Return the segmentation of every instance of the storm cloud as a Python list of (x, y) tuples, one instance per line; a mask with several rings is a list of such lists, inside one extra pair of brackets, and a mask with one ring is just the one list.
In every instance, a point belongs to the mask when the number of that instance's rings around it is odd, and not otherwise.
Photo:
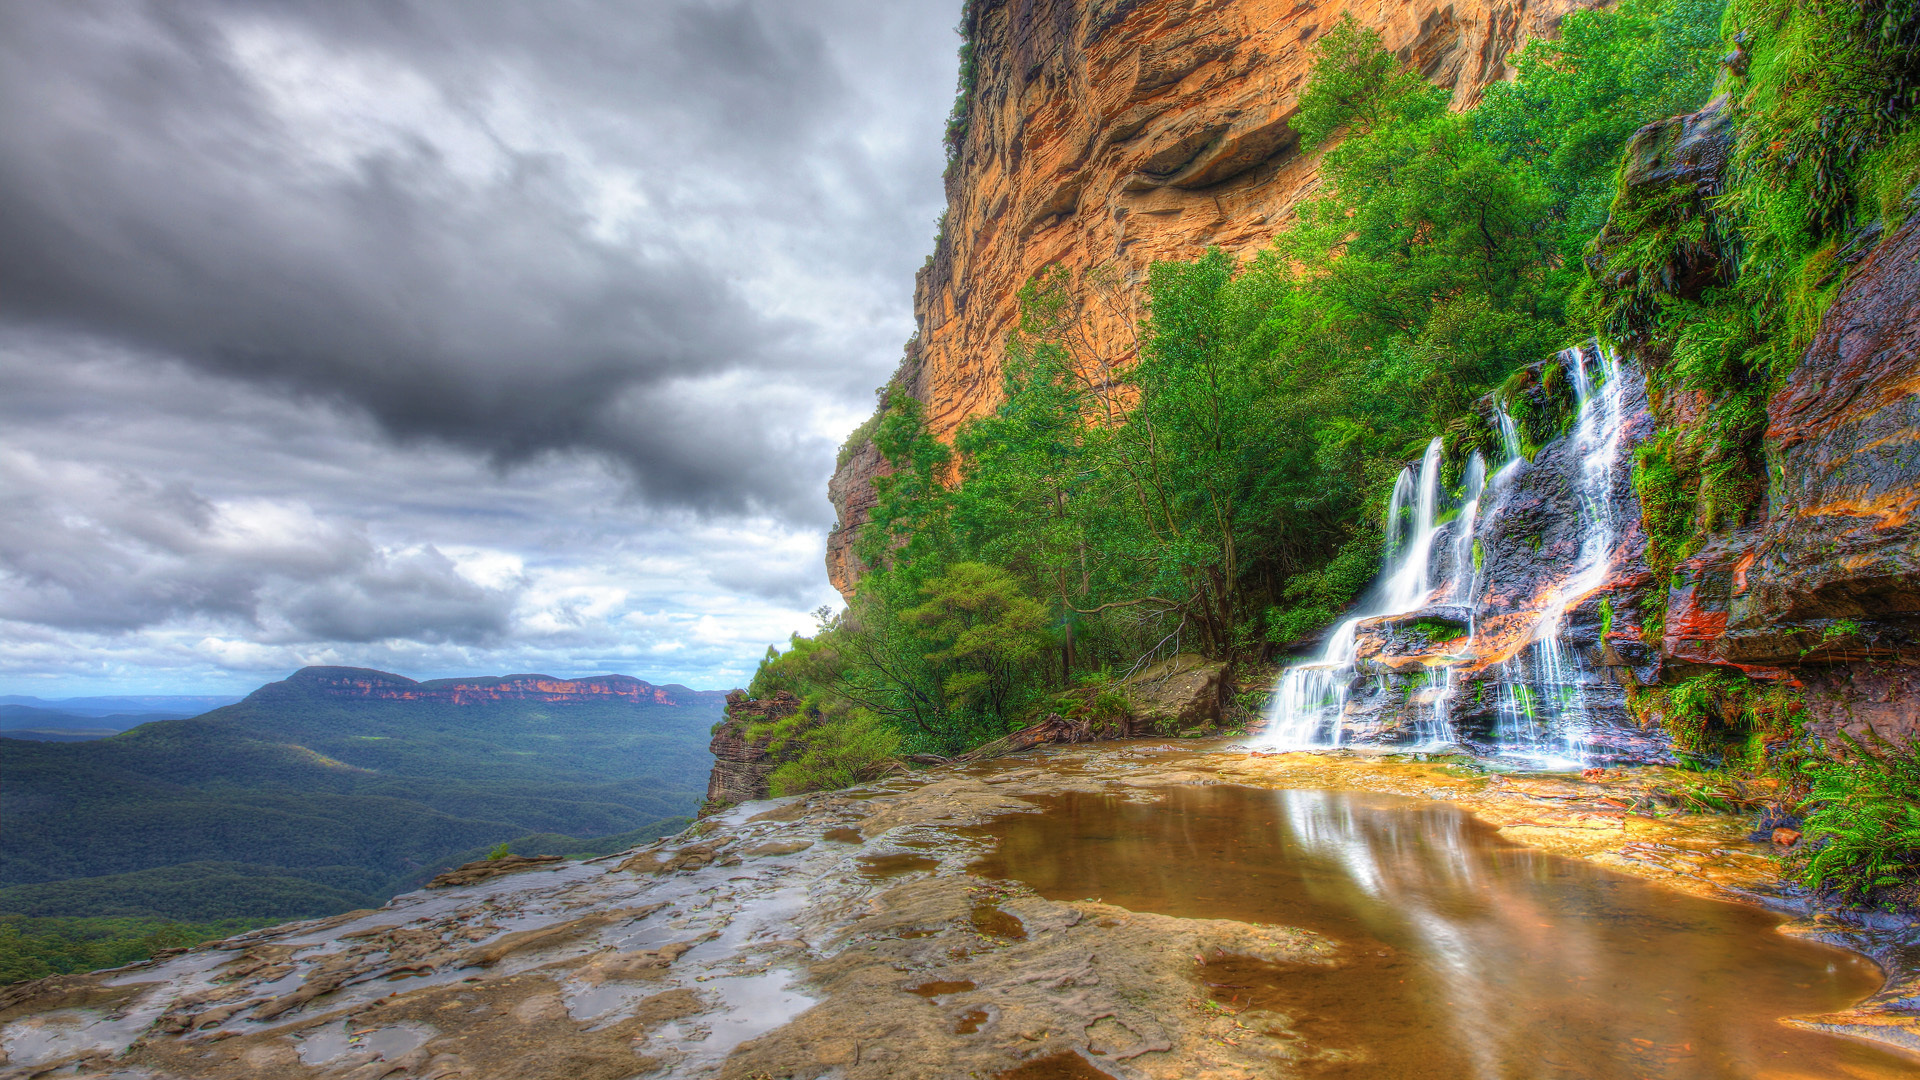
[[(718, 651), (791, 626), (826, 595), (814, 538), (829, 516), (821, 491), (838, 437), (862, 416), (910, 328), (910, 284), (940, 203), (939, 122), (952, 89), (955, 4), (851, 2), (361, 0), (105, 2), (0, 5), (0, 499), (0, 673), (38, 674), (61, 647), (166, 667), (165, 653), (190, 642), (209, 669), (335, 656), (507, 664), (545, 649), (591, 648), (603, 659), (716, 649), (680, 672), (741, 670)], [(718, 612), (740, 619), (736, 637), (699, 621)]]
[(887, 230), (900, 184), (845, 123), (877, 103), (846, 79), (825, 35), (857, 31), (854, 6), (828, 26), (787, 4), (390, 3), (319, 0), (312, 3), (83, 3), (0, 7), (0, 282), (0, 320), (98, 335), (219, 374), (353, 404), (398, 439), (444, 439), (509, 465), (545, 451), (586, 451), (617, 461), (648, 499), (717, 511), (774, 510), (819, 517), (809, 461), (775, 425), (726, 423), (729, 439), (703, 438), (727, 400), (724, 378), (818, 380), (837, 391), (875, 381), (806, 322), (780, 292), (781, 244), (805, 234), (830, 268), (838, 249), (874, 250), (848, 234)]

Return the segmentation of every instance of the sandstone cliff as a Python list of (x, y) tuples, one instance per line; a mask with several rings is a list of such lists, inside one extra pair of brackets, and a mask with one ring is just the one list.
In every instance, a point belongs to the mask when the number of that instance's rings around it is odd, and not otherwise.
[[(1317, 0), (974, 0), (965, 17), (975, 65), (966, 128), (947, 178), (948, 208), (936, 250), (916, 281), (917, 338), (897, 380), (925, 405), (929, 426), (941, 438), (998, 402), (1003, 342), (1018, 318), (1016, 292), (1033, 275), (1056, 264), (1073, 273), (1082, 303), (1083, 363), (1122, 366), (1131, 361), (1141, 279), (1152, 261), (1194, 258), (1213, 245), (1244, 255), (1264, 246), (1317, 185), (1316, 156), (1301, 153), (1289, 124), (1313, 60), (1315, 39), (1347, 13), (1383, 34), (1385, 43), (1434, 82), (1453, 88), (1456, 108), (1473, 104), (1488, 84), (1507, 76), (1507, 55), (1530, 37), (1551, 34), (1568, 11), (1600, 5), (1594, 0), (1456, 0), (1450, 3)], [(854, 446), (829, 489), (838, 517), (826, 556), (830, 579), (848, 596), (860, 572), (850, 546), (871, 505), (870, 481), (884, 466), (870, 446)]]
[(710, 749), (715, 759), (709, 778), (704, 813), (743, 802), (767, 798), (769, 794), (769, 777), (779, 763), (768, 754), (767, 739), (753, 739), (749, 730), (752, 725), (785, 718), (800, 710), (799, 699), (784, 690), (765, 700), (748, 699), (743, 691), (735, 690), (728, 695), (724, 720), (714, 728)]

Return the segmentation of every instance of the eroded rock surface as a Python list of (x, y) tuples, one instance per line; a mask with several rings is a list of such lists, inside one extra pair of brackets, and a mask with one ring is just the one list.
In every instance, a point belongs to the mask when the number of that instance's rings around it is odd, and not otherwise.
[(800, 700), (790, 693), (780, 692), (765, 700), (748, 699), (743, 692), (737, 690), (728, 695), (723, 722), (715, 727), (710, 746), (716, 762), (710, 773), (706, 801), (708, 807), (720, 807), (768, 797), (768, 778), (779, 763), (768, 755), (766, 738), (753, 738), (751, 731), (752, 726), (791, 716), (799, 710)]
[[(680, 836), (623, 856), (403, 896), (384, 909), (266, 930), (117, 971), (44, 980), (0, 992), (1, 1076), (110, 1075), (147, 1078), (531, 1077), (542, 1078), (841, 1076), (845, 1078), (983, 1076), (1073, 1053), (1119, 1078), (1262, 1077), (1314, 1050), (1311, 1039), (1273, 1036), (1252, 1016), (1207, 1003), (1208, 963), (1340, 965), (1351, 944), (1288, 927), (1135, 912), (1093, 899), (1058, 901), (966, 870), (991, 842), (969, 826), (1036, 807), (1033, 798), (1077, 791), (1153, 803), (1175, 785), (1346, 788), (1459, 802), (1519, 842), (1599, 863), (1704, 896), (1758, 895), (1772, 887), (1770, 846), (1745, 841), (1749, 822), (1710, 816), (1647, 817), (1646, 790), (1670, 777), (1658, 768), (1581, 777), (1493, 775), (1455, 764), (1110, 743), (1056, 748), (975, 766), (941, 768), (844, 792), (739, 806)], [(1916, 1039), (1910, 998), (1920, 987), (1899, 965), (1902, 931), (1808, 922), (1803, 931), (1829, 937), (1868, 934), (1900, 979), (1860, 1010), (1805, 1022), (1894, 1045)]]
[(1768, 405), (1767, 452), (1770, 474), (1763, 518), (1745, 531), (1717, 542), (1688, 561), (1668, 595), (1666, 652), (1685, 665), (1729, 665), (1763, 677), (1801, 681), (1816, 733), (1875, 731), (1897, 739), (1920, 734), (1920, 717), (1910, 700), (1920, 676), (1920, 475), (1920, 216), (1887, 237), (1855, 268), (1802, 360)]

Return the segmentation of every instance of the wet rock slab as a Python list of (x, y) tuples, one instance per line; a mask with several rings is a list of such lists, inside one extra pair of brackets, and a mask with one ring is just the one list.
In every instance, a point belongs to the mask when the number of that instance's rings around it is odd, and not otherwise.
[[(1152, 805), (1176, 787), (1224, 784), (1367, 791), (1455, 802), (1516, 841), (1705, 896), (1764, 898), (1780, 904), (1769, 846), (1746, 841), (1749, 822), (1710, 816), (1649, 817), (1632, 809), (1664, 770), (1619, 770), (1597, 778), (1493, 774), (1470, 762), (1370, 758), (1353, 754), (1255, 756), (1238, 749), (1113, 743), (1059, 748), (966, 768), (944, 767), (851, 791), (739, 806), (670, 841), (622, 856), (402, 896), (383, 909), (260, 931), (144, 965), (0, 990), (0, 1076), (554, 1078), (823, 1076), (1106, 1075), (1118, 1077), (1270, 1076), (1314, 1060), (1312, 1038), (1277, 1039), (1209, 995), (1208, 964), (1320, 969), (1349, 962), (1348, 943), (1295, 927), (1132, 911), (1097, 897), (1048, 899), (1019, 884), (968, 871), (995, 843), (978, 826), (1075, 792)], [(1802, 1023), (1894, 1046), (1916, 1046), (1910, 929), (1803, 920), (1794, 931), (1861, 947), (1896, 975), (1888, 989), (1852, 1011), (1803, 1018)]]

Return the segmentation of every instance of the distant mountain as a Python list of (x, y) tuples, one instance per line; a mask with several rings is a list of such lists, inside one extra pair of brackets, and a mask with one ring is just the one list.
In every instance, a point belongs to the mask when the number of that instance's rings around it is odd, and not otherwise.
[(147, 723), (171, 719), (179, 719), (191, 714), (158, 712), (130, 714), (91, 715), (17, 704), (0, 704), (0, 731), (5, 737), (49, 741), (82, 741), (106, 737)]
[(0, 695), (0, 706), (16, 705), (50, 710), (82, 716), (102, 716), (114, 714), (164, 714), (170, 717), (189, 717), (242, 700), (234, 695), (138, 695), (81, 697), (49, 700), (27, 695)]
[(576, 852), (678, 830), (697, 808), (710, 764), (708, 730), (721, 716), (725, 694), (613, 675), (573, 680), (530, 674), (418, 682), (388, 672), (311, 666), (231, 704), (191, 718), (156, 721), (93, 742), (0, 741), (0, 912), (49, 916), (111, 914), (194, 920), (323, 912), (411, 887), (437, 868), (506, 840), (517, 850)]

